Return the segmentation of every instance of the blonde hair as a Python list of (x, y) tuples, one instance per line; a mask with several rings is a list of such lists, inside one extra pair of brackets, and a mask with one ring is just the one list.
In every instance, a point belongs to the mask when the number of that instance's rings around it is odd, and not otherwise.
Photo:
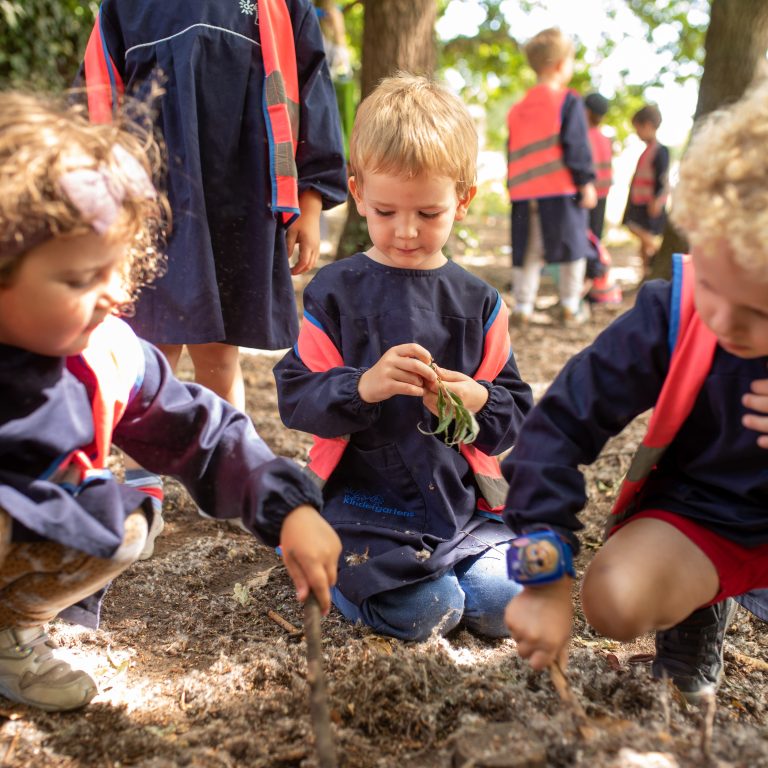
[[(113, 148), (118, 147), (131, 155), (151, 178), (159, 173), (162, 166), (159, 146), (149, 133), (116, 117), (115, 123), (98, 126), (89, 122), (85, 109), (65, 102), (64, 98), (9, 91), (0, 93), (0, 286), (9, 286), (27, 251), (50, 238), (83, 235), (94, 231), (93, 226), (63, 191), (60, 180), (72, 167), (73, 159), (79, 168), (96, 169), (118, 181), (126, 175)], [(159, 250), (170, 222), (170, 213), (166, 196), (158, 192), (153, 198), (126, 191), (120, 202), (120, 212), (104, 234), (110, 241), (130, 243), (124, 273), (126, 290), (132, 301), (140, 288), (162, 272), (163, 262)]]
[(362, 102), (357, 112), (350, 140), (350, 173), (362, 188), (365, 172), (387, 173), (411, 178), (428, 173), (455, 179), (457, 195), (462, 199), (475, 184), (478, 147), (477, 133), (471, 116), (461, 100), (439, 84), (425, 77), (403, 73), (381, 80), (377, 88)]
[(575, 47), (573, 42), (569, 37), (565, 36), (559, 28), (554, 27), (540, 31), (525, 44), (523, 49), (529, 64), (537, 75), (550, 68), (555, 67), (568, 58), (575, 55)]
[(728, 107), (711, 114), (696, 128), (690, 145), (681, 161), (679, 181), (673, 194), (672, 220), (687, 235), (692, 249), (703, 255), (721, 255), (725, 247), (738, 265), (746, 270), (759, 272), (768, 279), (768, 133), (768, 80), (763, 80), (739, 101)]

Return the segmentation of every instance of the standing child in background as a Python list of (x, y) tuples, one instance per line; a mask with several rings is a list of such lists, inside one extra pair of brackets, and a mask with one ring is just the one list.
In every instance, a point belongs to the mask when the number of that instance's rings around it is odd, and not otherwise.
[[(686, 698), (695, 701), (715, 690), (722, 674), (724, 634), (736, 607), (732, 597), (757, 590), (739, 599), (762, 618), (768, 620), (768, 485), (764, 434), (757, 438), (749, 429), (765, 430), (768, 350), (768, 161), (765, 149), (768, 127), (768, 86), (767, 82), (727, 109), (713, 115), (697, 131), (684, 157), (673, 206), (674, 221), (690, 239), (692, 260), (676, 257), (673, 281), (651, 281), (640, 290), (635, 307), (620, 318), (566, 366), (524, 424), (516, 448), (502, 466), (511, 484), (505, 517), (514, 530), (544, 538), (569, 561), (571, 549), (577, 549), (578, 513), (586, 501), (580, 466), (593, 462), (607, 440), (649, 407), (655, 406), (648, 431), (628, 471), (608, 526), (609, 538), (588, 567), (581, 590), (586, 620), (600, 633), (625, 642), (655, 630), (657, 654), (652, 669), (654, 677), (670, 676)], [(540, 669), (566, 652), (572, 621), (571, 578), (532, 581), (507, 609), (507, 621), (520, 653)]]
[[(314, 268), (320, 250), (320, 212), (346, 200), (345, 162), (335, 98), (314, 6), (307, 0), (255, 0), (251, 4), (234, 0), (104, 0), (84, 58), (92, 120), (108, 120), (123, 88), (130, 92), (159, 76), (165, 89), (156, 123), (168, 149), (168, 191), (175, 224), (168, 246), (167, 273), (142, 295), (129, 322), (138, 335), (158, 345), (175, 371), (185, 344), (194, 365), (195, 381), (213, 390), (242, 411), (246, 404), (238, 346), (277, 350), (291, 346), (299, 332), (292, 277)], [(128, 481), (162, 495), (160, 481), (129, 462)], [(297, 244), (298, 259), (293, 269), (288, 263)]]
[(634, 114), (632, 124), (639, 138), (646, 144), (646, 148), (641, 155), (631, 182), (628, 201), (624, 216), (622, 221), (640, 241), (640, 252), (643, 269), (643, 276), (647, 276), (651, 260), (657, 251), (666, 223), (665, 206), (668, 194), (668, 177), (670, 160), (668, 148), (657, 141), (656, 134), (662, 120), (660, 110), (654, 105), (646, 105)]
[[(444, 257), (443, 250), (454, 221), (463, 219), (476, 190), (477, 137), (471, 116), (458, 98), (426, 78), (406, 75), (385, 79), (359, 107), (351, 139), (350, 191), (368, 225), (372, 249), (322, 268), (304, 291), (304, 317), (297, 346), (275, 367), (280, 412), (285, 425), (317, 435), (307, 468), (324, 486), (325, 516), (342, 538), (344, 551), (334, 603), (349, 621), (362, 621), (376, 631), (405, 640), (425, 640), (435, 629), (444, 635), (463, 621), (469, 629), (491, 637), (506, 636), (502, 606), (519, 588), (507, 579), (501, 546), (510, 536), (497, 517), (507, 491), (494, 456), (510, 447), (532, 402), (530, 388), (521, 380), (510, 348), (507, 311), (498, 291)], [(480, 429), (474, 444), (450, 447), (441, 436), (425, 432), (436, 428), (438, 377), (475, 416)]]
[(588, 136), (592, 153), (593, 163), (596, 175), (595, 186), (597, 197), (597, 203), (589, 212), (589, 227), (598, 239), (602, 239), (607, 198), (613, 181), (612, 174), (612, 143), (610, 137), (604, 134), (600, 127), (602, 120), (609, 108), (609, 101), (599, 93), (589, 93), (584, 100), (588, 124)]
[(322, 502), (317, 488), (292, 462), (275, 457), (243, 414), (203, 387), (176, 380), (161, 354), (112, 314), (157, 273), (157, 234), (162, 231), (167, 201), (154, 190), (148, 172), (157, 168), (157, 148), (148, 137), (138, 138), (136, 126), (92, 125), (83, 114), (36, 97), (8, 92), (0, 94), (0, 373), (4, 395), (0, 409), (0, 693), (12, 700), (50, 711), (70, 710), (87, 704), (97, 692), (94, 680), (58, 658), (44, 625), (57, 615), (95, 627), (102, 589), (139, 557), (154, 513), (148, 494), (117, 482), (105, 465), (112, 442), (156, 472), (172, 475), (185, 485), (201, 508), (218, 517), (241, 516), (246, 527), (272, 546), (280, 543), (301, 600), (311, 588), (328, 610), (340, 547), (337, 536), (315, 509)]
[(586, 209), (594, 208), (597, 198), (593, 182), (595, 178), (584, 111), (580, 97), (566, 88), (573, 74), (574, 44), (558, 29), (552, 28), (538, 33), (524, 46), (528, 62), (537, 75), (537, 84), (508, 112), (509, 148), (508, 187), (512, 208), (513, 289), (515, 300), (513, 323), (526, 326), (532, 315), (539, 286), (541, 269), (547, 263), (558, 263), (561, 318), (565, 325), (583, 322), (587, 317), (581, 301), (588, 252)]
[(610, 138), (601, 131), (600, 124), (608, 110), (609, 104), (608, 100), (598, 93), (589, 93), (584, 100), (589, 129), (588, 133), (596, 176), (597, 205), (589, 211), (589, 240), (594, 252), (587, 262), (586, 274), (588, 287), (587, 298), (592, 303), (620, 303), (622, 299), (622, 292), (620, 287), (610, 276), (611, 257), (602, 241), (607, 198), (613, 181), (612, 174), (612, 143)]

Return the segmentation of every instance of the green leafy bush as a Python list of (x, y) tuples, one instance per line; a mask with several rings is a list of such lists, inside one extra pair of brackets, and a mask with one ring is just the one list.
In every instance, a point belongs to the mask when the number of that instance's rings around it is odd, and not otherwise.
[(55, 91), (71, 85), (76, 75), (98, 8), (98, 3), (74, 0), (0, 0), (0, 88), (18, 87), (22, 86)]

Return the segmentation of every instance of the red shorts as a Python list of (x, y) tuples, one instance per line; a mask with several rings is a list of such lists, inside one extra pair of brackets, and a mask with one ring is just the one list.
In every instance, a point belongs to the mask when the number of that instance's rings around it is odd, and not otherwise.
[(727, 597), (740, 595), (751, 590), (768, 587), (768, 543), (751, 548), (745, 547), (721, 536), (689, 519), (678, 514), (662, 510), (645, 510), (633, 515), (620, 525), (611, 530), (611, 534), (630, 521), (645, 518), (659, 519), (673, 526), (700, 548), (713, 564), (719, 576), (720, 588), (710, 604), (718, 603)]

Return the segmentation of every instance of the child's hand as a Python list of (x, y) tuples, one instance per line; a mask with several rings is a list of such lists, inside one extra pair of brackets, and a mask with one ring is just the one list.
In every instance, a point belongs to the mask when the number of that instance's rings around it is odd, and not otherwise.
[(397, 395), (424, 396), (426, 386), (436, 381), (437, 376), (430, 366), (431, 355), (425, 348), (415, 343), (407, 343), (390, 348), (379, 360), (379, 361), (362, 375), (358, 383), (358, 389), (361, 399), (368, 403), (378, 403)]
[(339, 537), (327, 521), (311, 506), (303, 505), (292, 510), (284, 520), (281, 531), (280, 544), (285, 565), (297, 591), (297, 597), (301, 602), (305, 601), (311, 591), (316, 597), (324, 615), (328, 613), (330, 606), (330, 587), (336, 583), (338, 560), (342, 549)]
[(757, 438), (757, 443), (761, 448), (768, 449), (768, 379), (752, 381), (750, 392), (742, 397), (742, 404), (746, 407), (758, 412), (758, 414), (746, 414), (742, 419), (743, 426), (749, 429), (764, 433)]
[[(487, 388), (468, 376), (460, 372), (436, 367), (436, 371), (446, 388), (459, 396), (467, 410), (474, 414), (478, 413), (487, 402), (489, 394)], [(438, 416), (437, 399), (438, 386), (436, 381), (427, 386), (427, 391), (423, 398), (425, 407), (434, 415)]]
[(573, 620), (573, 603), (571, 593), (572, 578), (564, 577), (559, 580), (542, 586), (525, 587), (521, 593), (510, 601), (505, 611), (505, 621), (512, 637), (516, 642), (519, 655), (528, 659), (534, 670), (544, 669), (555, 661), (565, 662)]
[(580, 193), (579, 206), (586, 209), (592, 209), (596, 207), (598, 199), (596, 189), (593, 183), (591, 181), (579, 188)]
[(292, 257), (295, 246), (299, 246), (298, 262), (291, 268), (291, 274), (296, 275), (309, 271), (315, 266), (319, 256), (320, 244), (320, 216), (322, 209), (322, 199), (320, 193), (313, 189), (306, 189), (299, 196), (300, 217), (286, 231), (286, 242), (288, 257)]
[(652, 219), (656, 218), (661, 215), (662, 211), (664, 207), (664, 200), (659, 198), (655, 198), (648, 204), (647, 208), (649, 217)]

